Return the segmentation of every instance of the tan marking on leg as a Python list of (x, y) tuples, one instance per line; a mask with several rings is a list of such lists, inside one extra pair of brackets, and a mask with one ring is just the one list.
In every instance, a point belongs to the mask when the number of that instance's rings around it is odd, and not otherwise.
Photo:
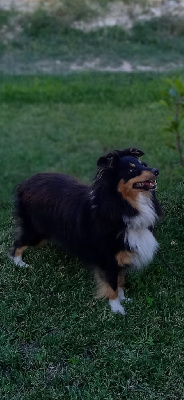
[(124, 271), (120, 271), (120, 272), (118, 276), (118, 287), (124, 288), (125, 284), (125, 272)]
[(106, 297), (110, 300), (114, 300), (118, 298), (118, 288), (115, 292), (110, 286), (110, 285), (107, 284), (107, 290)]
[(132, 253), (129, 251), (123, 250), (116, 254), (116, 259), (118, 263), (119, 266), (124, 266), (133, 264), (132, 263)]
[(44, 239), (42, 240), (38, 243), (36, 247), (42, 247), (46, 245), (47, 244), (47, 240)]
[(115, 300), (118, 296), (118, 288), (115, 292), (111, 287), (105, 280), (98, 270), (96, 270), (95, 273), (95, 278), (97, 286), (96, 287), (96, 293), (95, 298), (99, 298), (97, 299), (103, 298), (107, 298), (111, 300)]
[(14, 257), (17, 257), (22, 256), (24, 250), (25, 250), (29, 247), (27, 246), (23, 246), (20, 248), (16, 248), (15, 252)]

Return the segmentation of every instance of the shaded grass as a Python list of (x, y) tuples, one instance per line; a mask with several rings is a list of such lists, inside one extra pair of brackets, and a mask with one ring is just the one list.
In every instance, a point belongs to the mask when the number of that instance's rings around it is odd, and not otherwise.
[(133, 302), (126, 304), (127, 316), (111, 315), (107, 302), (93, 300), (93, 283), (90, 273), (82, 267), (80, 262), (71, 258), (54, 246), (27, 252), (24, 259), (32, 266), (29, 270), (14, 268), (5, 255), (12, 242), (13, 225), (11, 200), (14, 186), (27, 177), (39, 171), (61, 171), (73, 174), (88, 182), (94, 177), (97, 157), (109, 150), (135, 145), (146, 150), (145, 158), (152, 165), (160, 168), (159, 193), (165, 212), (165, 218), (158, 228), (158, 238), (167, 261), (182, 275), (183, 245), (184, 192), (183, 185), (178, 183), (183, 179), (183, 172), (180, 168), (175, 154), (165, 146), (165, 134), (162, 129), (165, 112), (158, 104), (160, 93), (165, 87), (164, 77), (147, 74), (131, 75), (81, 74), (59, 78), (5, 78), (0, 83), (0, 157), (1, 161), (0, 186), (1, 211), (0, 216), (0, 250), (1, 270), (0, 291), (1, 295), (0, 340), (0, 371), (1, 379), (0, 396), (3, 400), (72, 399), (110, 399), (154, 400), (182, 399), (184, 391), (183, 382), (183, 288), (180, 281), (156, 258), (154, 263), (141, 274), (134, 274), (129, 277), (126, 293), (133, 298)]

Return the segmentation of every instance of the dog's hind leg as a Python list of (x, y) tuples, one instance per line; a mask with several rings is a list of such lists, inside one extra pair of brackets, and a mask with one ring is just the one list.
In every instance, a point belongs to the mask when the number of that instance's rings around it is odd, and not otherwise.
[(29, 247), (26, 245), (25, 246), (17, 245), (15, 244), (13, 248), (11, 249), (10, 250), (9, 254), (9, 258), (13, 260), (14, 264), (23, 267), (29, 267), (29, 265), (25, 263), (22, 259), (22, 257), (24, 250), (25, 250)]
[(29, 265), (25, 263), (22, 259), (23, 253), (28, 247), (33, 246), (38, 246), (43, 244), (43, 238), (32, 232), (26, 232), (22, 229), (20, 234), (18, 238), (15, 240), (13, 248), (10, 250), (9, 254), (9, 258), (13, 260), (14, 264), (21, 267), (29, 267)]

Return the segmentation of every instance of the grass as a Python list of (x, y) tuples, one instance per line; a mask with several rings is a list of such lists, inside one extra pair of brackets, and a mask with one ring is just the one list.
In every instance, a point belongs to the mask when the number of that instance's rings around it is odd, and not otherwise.
[(134, 301), (126, 305), (127, 316), (112, 315), (106, 302), (93, 300), (93, 281), (89, 273), (78, 260), (73, 259), (54, 246), (27, 252), (24, 259), (32, 266), (29, 270), (14, 267), (5, 254), (12, 243), (13, 230), (12, 209), (13, 189), (20, 181), (39, 171), (61, 171), (73, 174), (88, 182), (94, 177), (97, 157), (111, 149), (135, 145), (145, 150), (145, 159), (149, 164), (160, 168), (159, 193), (165, 212), (165, 219), (158, 225), (158, 238), (165, 258), (181, 276), (184, 256), (183, 243), (183, 173), (176, 154), (165, 145), (166, 138), (163, 129), (167, 112), (157, 104), (165, 87), (165, 76), (148, 74), (95, 74), (81, 74), (59, 77), (3, 77), (0, 82), (0, 166), (1, 236), (0, 247), (1, 271), (0, 291), (1, 295), (0, 373), (1, 377), (0, 397), (4, 400), (71, 399), (108, 399), (154, 400), (182, 399), (184, 394), (183, 377), (183, 294), (182, 279), (177, 278), (157, 258), (149, 268), (140, 274), (134, 274), (129, 277), (127, 291)]
[[(163, 131), (166, 121), (166, 111), (159, 104), (162, 93), (167, 87), (166, 79), (163, 75), (158, 76), (149, 74), (103, 74), (95, 73), (91, 75), (86, 73), (81, 75), (77, 74), (60, 78), (47, 77), (7, 78), (3, 77), (1, 81), (0, 100), (2, 104), (1, 109), (1, 128), (2, 136), (4, 131), (10, 143), (15, 145), (19, 154), (18, 159), (22, 158), (29, 173), (33, 173), (39, 169), (51, 167), (55, 169), (63, 168), (72, 174), (83, 175), (85, 179), (92, 178), (95, 172), (96, 159), (100, 154), (109, 149), (128, 146), (131, 137), (131, 143), (143, 147), (150, 163), (157, 162), (163, 171), (160, 180), (161, 188), (165, 189), (174, 182), (180, 182), (182, 175), (182, 169), (179, 165), (177, 157), (172, 149), (168, 149), (164, 143), (173, 140), (172, 135)], [(7, 154), (11, 152), (12, 161), (17, 159), (17, 155), (12, 153), (12, 147), (7, 146), (5, 152), (3, 148), (1, 157), (5, 180), (8, 173), (6, 164)], [(26, 155), (21, 149), (29, 143)], [(82, 159), (76, 157), (79, 149), (83, 155)], [(49, 152), (45, 154), (45, 148), (48, 148)], [(169, 154), (170, 163), (166, 162)], [(23, 122), (27, 121), (27, 129)], [(46, 160), (42, 166), (42, 158)], [(94, 123), (89, 124), (90, 118)], [(158, 144), (158, 137), (162, 150)], [(10, 173), (13, 168), (10, 164)], [(88, 161), (91, 154), (92, 160)], [(7, 122), (9, 128), (5, 128)]]

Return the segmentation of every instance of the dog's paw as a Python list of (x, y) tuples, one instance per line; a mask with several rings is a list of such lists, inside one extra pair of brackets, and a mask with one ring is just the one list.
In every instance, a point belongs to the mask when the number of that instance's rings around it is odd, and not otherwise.
[(123, 315), (125, 315), (126, 314), (124, 309), (120, 302), (120, 299), (118, 298), (114, 300), (109, 300), (110, 308), (111, 306), (111, 311), (114, 313), (119, 313)]
[(17, 266), (25, 268), (29, 268), (30, 267), (29, 264), (25, 263), (23, 260), (19, 260), (21, 261), (16, 264), (17, 263), (15, 263)]
[(7, 256), (13, 261), (15, 265), (20, 267), (29, 268), (29, 264), (27, 264), (23, 261), (21, 256), (14, 257), (10, 254)]

